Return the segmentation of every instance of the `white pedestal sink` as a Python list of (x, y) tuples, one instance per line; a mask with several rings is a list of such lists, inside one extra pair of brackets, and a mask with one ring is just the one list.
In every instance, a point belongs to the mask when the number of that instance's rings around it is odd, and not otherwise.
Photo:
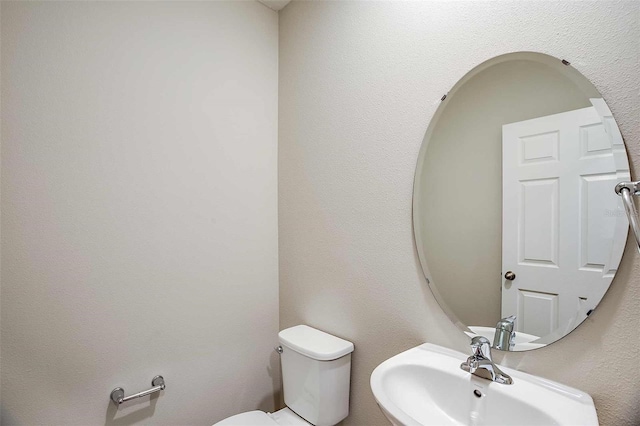
[(460, 369), (460, 364), (468, 358), (466, 354), (431, 344), (426, 343), (394, 356), (381, 364), (372, 372), (371, 385), (374, 396), (386, 417), (395, 425), (557, 425), (599, 425), (592, 398), (584, 392), (541, 378), (500, 366), (502, 370), (513, 378), (514, 383), (510, 385), (495, 383), (472, 375)]

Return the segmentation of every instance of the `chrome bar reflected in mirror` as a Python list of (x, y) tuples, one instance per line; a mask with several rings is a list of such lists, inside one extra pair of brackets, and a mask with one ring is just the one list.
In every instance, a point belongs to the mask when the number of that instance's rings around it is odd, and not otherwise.
[(634, 182), (622, 182), (616, 185), (615, 192), (622, 197), (624, 208), (631, 228), (634, 234), (638, 251), (640, 252), (640, 220), (638, 216), (638, 213), (633, 200), (633, 195), (640, 195), (640, 181), (636, 181)]

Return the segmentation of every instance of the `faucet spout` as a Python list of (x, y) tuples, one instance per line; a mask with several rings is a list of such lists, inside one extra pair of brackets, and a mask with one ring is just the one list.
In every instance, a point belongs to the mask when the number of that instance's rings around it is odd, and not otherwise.
[(489, 340), (482, 336), (476, 336), (471, 340), (472, 355), (464, 362), (460, 366), (461, 369), (481, 378), (504, 384), (512, 384), (513, 380), (510, 376), (503, 372), (498, 366), (493, 363), (491, 356), (491, 348)]
[(497, 323), (492, 347), (500, 350), (509, 351), (513, 349), (515, 336), (514, 327), (516, 316), (512, 315), (502, 319)]

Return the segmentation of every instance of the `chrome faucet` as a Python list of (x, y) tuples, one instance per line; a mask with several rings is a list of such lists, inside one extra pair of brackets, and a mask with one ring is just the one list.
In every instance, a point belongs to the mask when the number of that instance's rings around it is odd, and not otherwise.
[(513, 384), (512, 378), (501, 370), (493, 362), (491, 356), (491, 348), (489, 340), (482, 336), (477, 336), (472, 338), (471, 342), (472, 354), (466, 361), (461, 364), (460, 368), (478, 377), (504, 384)]
[(492, 347), (496, 349), (505, 351), (509, 351), (513, 349), (515, 336), (514, 327), (514, 323), (516, 319), (516, 315), (512, 315), (502, 319), (497, 323), (494, 336), (493, 343)]

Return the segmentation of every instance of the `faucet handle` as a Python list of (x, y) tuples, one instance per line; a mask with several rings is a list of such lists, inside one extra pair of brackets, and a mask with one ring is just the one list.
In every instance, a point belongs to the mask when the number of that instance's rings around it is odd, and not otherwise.
[(476, 357), (481, 356), (491, 361), (490, 341), (486, 337), (482, 336), (476, 336), (471, 339), (471, 346), (473, 354)]

